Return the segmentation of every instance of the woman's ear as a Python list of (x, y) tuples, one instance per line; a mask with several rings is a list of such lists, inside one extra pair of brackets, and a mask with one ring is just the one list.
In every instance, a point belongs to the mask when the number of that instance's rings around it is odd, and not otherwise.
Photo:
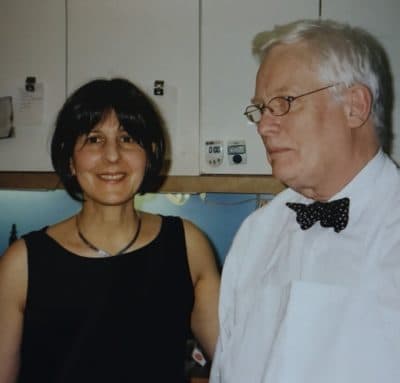
[(371, 92), (367, 86), (360, 84), (356, 84), (347, 89), (348, 93), (346, 97), (347, 102), (346, 105), (346, 115), (348, 123), (351, 128), (356, 128), (362, 126), (368, 119), (371, 113), (372, 103), (372, 96)]
[(70, 158), (69, 162), (70, 172), (71, 170), (71, 175), (74, 176), (76, 175), (76, 173), (72, 158)]

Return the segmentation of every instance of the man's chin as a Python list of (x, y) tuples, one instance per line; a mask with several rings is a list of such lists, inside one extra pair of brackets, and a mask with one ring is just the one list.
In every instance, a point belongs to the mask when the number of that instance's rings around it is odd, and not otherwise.
[(272, 169), (272, 173), (273, 177), (277, 179), (279, 181), (288, 186), (290, 186), (290, 184), (294, 182), (295, 176), (293, 169), (289, 169), (289, 167), (283, 166), (279, 166), (276, 164), (272, 163), (271, 165)]

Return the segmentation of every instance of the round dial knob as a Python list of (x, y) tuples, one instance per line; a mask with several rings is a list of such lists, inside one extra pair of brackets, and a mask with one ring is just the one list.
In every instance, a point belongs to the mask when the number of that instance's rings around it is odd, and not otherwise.
[(242, 156), (238, 154), (235, 154), (232, 158), (233, 162), (237, 164), (241, 163), (242, 161)]

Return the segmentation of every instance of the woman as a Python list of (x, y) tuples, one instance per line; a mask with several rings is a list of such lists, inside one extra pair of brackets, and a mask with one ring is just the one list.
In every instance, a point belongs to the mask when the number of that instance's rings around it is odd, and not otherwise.
[(133, 201), (135, 195), (148, 190), (163, 166), (164, 142), (161, 119), (149, 99), (133, 84), (122, 79), (92, 81), (80, 88), (68, 98), (58, 116), (51, 149), (53, 165), (65, 188), (72, 198), (82, 201), (82, 208), (79, 213), (59, 223), (28, 234), (13, 244), (0, 259), (0, 383), (23, 382), (171, 382), (184, 382), (184, 361), (186, 339), (190, 328), (208, 355), (212, 357), (217, 336), (217, 303), (219, 276), (210, 245), (203, 234), (189, 221), (136, 211)]

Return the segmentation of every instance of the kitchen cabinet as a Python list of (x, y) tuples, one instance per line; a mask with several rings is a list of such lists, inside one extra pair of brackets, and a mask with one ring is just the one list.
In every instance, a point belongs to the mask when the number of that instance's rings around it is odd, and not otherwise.
[[(259, 177), (270, 173), (263, 146), (254, 128), (243, 116), (243, 111), (252, 96), (258, 63), (251, 53), (251, 42), (256, 33), (299, 18), (331, 18), (346, 21), (366, 27), (380, 39), (387, 48), (391, 59), (397, 94), (399, 94), (400, 43), (396, 36), (400, 3), (396, 0), (386, 0), (376, 3), (371, 0), (297, 0), (250, 0), (246, 2), (226, 0), (133, 0), (2, 0), (0, 7), (0, 47), (3, 55), (0, 64), (0, 97), (13, 92), (17, 95), (27, 76), (34, 76), (44, 87), (42, 120), (38, 123), (20, 122), (18, 104), (15, 109), (15, 137), (0, 140), (0, 171), (9, 171), (14, 180), (26, 171), (52, 172), (48, 144), (56, 113), (68, 94), (84, 82), (95, 77), (127, 76), (150, 94), (164, 113), (169, 134), (169, 159), (171, 163), (169, 175), (182, 177), (193, 185), (191, 177), (211, 175), (247, 175)], [(221, 143), (221, 164), (214, 164), (209, 162), (208, 142)], [(228, 153), (228, 146), (234, 151), (245, 148), (244, 160), (236, 163)], [(155, 81), (163, 81), (165, 93), (161, 98), (153, 94)], [(394, 158), (400, 161), (400, 134), (395, 131)], [(395, 102), (394, 127), (399, 125), (400, 97)], [(1, 180), (0, 184), (14, 185)], [(229, 184), (222, 191), (230, 191)], [(1, 178), (10, 176), (2, 173)]]
[[(2, 54), (0, 65), (0, 96), (13, 96), (15, 135), (0, 141), (0, 171), (52, 171), (49, 153), (49, 140), (56, 114), (67, 96), (81, 84), (96, 77), (128, 77), (153, 97), (163, 113), (169, 135), (168, 150), (171, 165), (170, 174), (198, 174), (199, 96), (199, 0), (112, 0), (35, 0), (2, 0), (0, 7), (0, 47)], [(43, 84), (44, 92), (35, 94), (36, 98), (29, 109), (17, 101), (22, 92), (27, 76), (35, 76), (37, 82)], [(155, 81), (163, 82), (163, 96), (154, 96)], [(19, 110), (25, 107), (25, 115)]]
[[(65, 98), (65, 5), (64, 0), (43, 0), (39, 1), (25, 0), (1, 0), (0, 7), (0, 48), (1, 52), (0, 69), (0, 97), (12, 97), (14, 117), (14, 130), (13, 137), (0, 139), (0, 170), (17, 171), (38, 171), (51, 169), (48, 145), (48, 141), (56, 112)], [(36, 77), (36, 87), (34, 92), (29, 93), (25, 91), (26, 77)]]
[[(265, 173), (266, 165), (264, 151), (254, 129), (247, 127), (241, 111), (251, 96), (257, 64), (251, 54), (251, 39), (257, 31), (271, 27), (275, 22), (283, 22), (299, 17), (316, 17), (318, 9), (317, 0), (301, 0), (294, 5), (288, 0), (276, 1), (252, 0), (245, 3), (222, 0), (218, 2), (193, 0), (111, 0), (58, 0), (52, 1), (4, 0), (1, 6), (2, 36), (0, 42), (8, 61), (0, 63), (0, 73), (3, 78), (24, 82), (26, 75), (34, 75), (45, 84), (43, 122), (40, 126), (17, 127), (15, 137), (1, 141), (0, 171), (51, 171), (48, 146), (48, 141), (55, 115), (67, 95), (88, 80), (99, 77), (127, 77), (149, 93), (160, 107), (166, 120), (169, 140), (170, 175), (193, 176), (203, 173)], [(248, 150), (248, 166), (230, 166), (226, 155), (223, 167), (206, 169), (204, 157), (204, 141), (215, 138), (227, 141), (238, 138), (245, 140)], [(155, 81), (163, 81), (165, 94), (161, 97), (153, 94)], [(22, 57), (20, 69), (14, 62)], [(8, 45), (10, 35), (14, 37)]]
[[(169, 135), (168, 156), (171, 162), (170, 174), (188, 175), (198, 174), (199, 92), (199, 0), (84, 0), (67, 0), (67, 23), (68, 55), (67, 64), (68, 78), (67, 87), (69, 92), (88, 80), (98, 77), (126, 77), (134, 82), (149, 94), (159, 106), (165, 119)], [(164, 95), (160, 96), (154, 95), (154, 81), (164, 81)]]
[[(170, 140), (171, 175), (196, 175), (200, 173), (221, 174), (264, 174), (271, 172), (267, 165), (263, 146), (253, 126), (249, 126), (241, 113), (252, 95), (257, 64), (251, 53), (251, 40), (257, 32), (296, 18), (318, 16), (318, 0), (300, 0), (294, 5), (292, 1), (252, 0), (245, 2), (199, 0), (138, 0), (134, 2), (127, 0), (85, 0), (68, 0), (68, 85), (68, 92), (90, 78), (101, 76), (122, 76), (130, 78), (151, 94), (153, 82), (158, 79), (166, 83), (166, 99), (155, 96), (154, 100), (169, 105), (164, 109)], [(232, 141), (244, 141), (247, 152), (247, 161), (238, 164), (231, 161), (227, 153), (228, 144)], [(210, 166), (205, 155), (209, 148), (204, 143), (216, 140), (223, 142), (221, 166)], [(168, 90), (176, 91), (176, 99), (168, 99)], [(87, 19), (95, 19), (95, 23), (88, 23)]]
[[(243, 113), (254, 93), (255, 78), (259, 63), (251, 53), (252, 40), (257, 33), (273, 28), (277, 24), (281, 24), (300, 18), (318, 18), (319, 0), (256, 0), (242, 1), (220, 0), (202, 0), (201, 16), (200, 115), (200, 171), (204, 174), (270, 174), (271, 170), (266, 160), (265, 150), (253, 124), (248, 123)], [(207, 142), (220, 143), (222, 161), (212, 162), (218, 156), (210, 153), (214, 147), (206, 146)], [(239, 162), (233, 161), (234, 152), (242, 151), (243, 160)], [(230, 145), (232, 156), (227, 152)]]
[(365, 28), (369, 31), (382, 43), (389, 57), (394, 83), (394, 91), (397, 96), (394, 100), (393, 123), (393, 135), (392, 156), (395, 161), (400, 164), (400, 49), (399, 28), (400, 2), (397, 0), (382, 0), (378, 1), (370, 0), (336, 0), (334, 1), (322, 0), (321, 7), (321, 14), (323, 19), (333, 19), (345, 22)]

